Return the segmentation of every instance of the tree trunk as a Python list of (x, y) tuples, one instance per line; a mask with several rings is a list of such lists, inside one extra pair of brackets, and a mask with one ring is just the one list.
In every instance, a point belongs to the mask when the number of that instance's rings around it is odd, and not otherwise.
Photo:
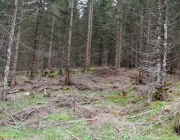
[[(147, 28), (147, 33), (146, 46), (147, 60), (148, 61), (152, 61), (150, 60), (149, 59), (149, 54), (148, 56), (150, 44), (150, 14), (148, 14), (148, 20), (147, 18), (148, 22), (147, 25), (148, 23)], [(148, 7), (148, 12), (150, 12), (149, 8)], [(148, 64), (148, 66), (149, 66), (149, 65)]]
[(95, 0), (92, 0), (91, 3), (91, 12), (90, 25), (90, 35), (89, 36), (90, 38), (89, 47), (90, 45), (89, 50), (89, 68), (91, 65), (91, 52), (92, 38), (92, 33), (93, 19), (93, 1)]
[(109, 66), (111, 64), (112, 54), (112, 47), (111, 49), (112, 44), (110, 40), (110, 46), (108, 55), (108, 59), (107, 62)]
[(19, 19), (19, 23), (18, 28), (16, 41), (15, 48), (14, 59), (13, 63), (12, 76), (11, 88), (14, 88), (16, 81), (16, 74), (17, 76), (16, 71), (17, 66), (18, 52), (20, 40), (21, 28), (21, 24), (23, 19), (23, 15), (24, 11), (23, 13), (24, 7), (24, 0), (21, 0), (20, 15)]
[[(122, 49), (122, 13), (121, 13), (121, 8), (119, 3), (119, 10), (120, 10), (120, 15), (119, 16), (120, 16), (120, 24), (119, 25), (120, 27), (119, 27), (119, 68), (121, 68), (121, 49)], [(120, 2), (119, 2), (120, 3)]]
[(117, 30), (116, 44), (116, 50), (115, 63), (115, 70), (117, 73), (117, 69), (119, 68), (119, 45), (118, 47), (119, 41), (119, 26)]
[(70, 23), (69, 31), (68, 46), (68, 51), (67, 58), (66, 62), (67, 60), (66, 65), (66, 74), (65, 81), (65, 85), (70, 85), (70, 67), (71, 53), (71, 47), (72, 37), (72, 33), (73, 19), (73, 12), (74, 0), (72, 0), (71, 4), (71, 8)]
[(52, 25), (51, 28), (52, 26), (51, 31), (51, 36), (50, 41), (49, 52), (48, 65), (48, 69), (51, 69), (51, 60), (52, 46), (53, 39), (54, 27), (54, 17), (53, 17), (52, 21)]
[(36, 65), (37, 57), (37, 53), (39, 38), (39, 30), (41, 15), (41, 10), (42, 0), (39, 0), (39, 5), (38, 16), (36, 28), (36, 36), (34, 44), (33, 58), (32, 61), (31, 73), (30, 78), (33, 79), (34, 79)]
[(64, 45), (63, 43), (61, 50), (61, 60), (60, 65), (59, 74), (62, 75), (63, 74), (64, 60)]
[(117, 6), (118, 10), (117, 8), (118, 12), (117, 24), (117, 28), (116, 43), (116, 50), (115, 65), (115, 71), (118, 72), (116, 71), (120, 68), (121, 60), (121, 52), (122, 38), (122, 25), (121, 20), (122, 22), (122, 16), (121, 9), (120, 0), (118, 0)]
[(131, 34), (130, 47), (130, 69), (132, 69), (133, 65), (133, 33)]
[(3, 45), (4, 35), (4, 34), (3, 34), (0, 45), (0, 51)]
[(139, 56), (139, 78), (138, 79), (139, 83), (142, 83), (142, 74), (143, 68), (142, 70), (143, 64), (143, 53), (142, 55), (143, 51), (143, 47), (144, 43), (143, 40), (144, 26), (143, 28), (144, 24), (143, 23), (144, 19), (144, 15), (143, 11), (144, 7), (144, 4), (142, 0), (140, 0), (140, 41), (139, 54), (140, 58)]
[(168, 24), (167, 26), (168, 22), (168, 0), (164, 0), (164, 37), (163, 52), (163, 58), (162, 73), (162, 86), (165, 87), (166, 76), (167, 72), (166, 68), (167, 64), (166, 65), (167, 57), (168, 50), (167, 46), (167, 42), (168, 30)]
[(102, 66), (102, 51), (103, 53), (102, 49), (102, 46), (103, 40), (101, 36), (100, 40), (98, 54), (98, 66)]
[(10, 65), (11, 53), (11, 49), (13, 45), (14, 32), (15, 28), (16, 21), (17, 9), (17, 0), (15, 0), (14, 3), (14, 8), (12, 18), (11, 30), (9, 36), (8, 48), (7, 55), (7, 61), (4, 74), (4, 85), (2, 95), (2, 100), (7, 101), (7, 97), (8, 83), (9, 69)]
[(161, 9), (160, 0), (157, 0), (158, 12), (157, 29), (156, 27), (157, 35), (157, 37), (156, 50), (158, 58), (157, 59), (157, 82), (156, 80), (157, 84), (158, 88), (160, 85), (160, 81), (161, 77), (160, 72), (161, 74), (161, 52), (160, 54), (161, 48), (161, 39), (162, 41), (161, 36)]
[[(161, 46), (161, 27), (160, 29), (161, 21), (161, 7), (160, 0), (157, 0), (158, 10), (158, 16), (157, 33), (157, 48), (156, 50), (158, 54), (156, 55), (160, 58), (157, 59), (157, 78), (156, 87), (157, 91), (156, 96), (158, 100), (166, 100), (167, 96), (166, 98), (165, 91), (165, 86), (166, 70), (166, 66), (167, 50), (167, 23), (168, 19), (167, 6), (167, 0), (164, 1), (164, 7), (165, 5), (164, 10), (165, 14), (164, 23), (164, 44), (162, 49)], [(163, 56), (162, 58), (161, 51), (163, 51)]]
[(93, 12), (93, 0), (90, 0), (89, 3), (89, 10), (88, 25), (88, 31), (87, 36), (86, 51), (86, 55), (85, 66), (84, 70), (87, 70), (88, 71), (90, 67), (91, 57), (91, 46), (92, 32), (92, 26)]

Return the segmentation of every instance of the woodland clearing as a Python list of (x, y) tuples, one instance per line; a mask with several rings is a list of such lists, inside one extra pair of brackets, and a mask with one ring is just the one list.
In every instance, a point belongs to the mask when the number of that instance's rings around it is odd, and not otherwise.
[(89, 72), (82, 72), (82, 70), (77, 68), (71, 69), (71, 86), (64, 86), (64, 75), (57, 75), (58, 71), (54, 70), (42, 77), (37, 72), (35, 80), (29, 80), (28, 76), (22, 72), (18, 72), (17, 80), (18, 84), (13, 90), (9, 90), (8, 99), (6, 102), (0, 101), (0, 139), (5, 140), (37, 140), (41, 139), (46, 140), (126, 140), (155, 140), (159, 139), (164, 140), (175, 140), (180, 139), (179, 135), (178, 135), (180, 127), (179, 121), (180, 119), (180, 97), (180, 84), (178, 75), (168, 75), (167, 83), (168, 87), (167, 92), (169, 99), (168, 101), (152, 101), (150, 105), (147, 104), (148, 92), (151, 88), (147, 85), (138, 85), (137, 82), (138, 71), (135, 69), (130, 70), (125, 68), (119, 69), (117, 76), (111, 67), (104, 66), (92, 68)]

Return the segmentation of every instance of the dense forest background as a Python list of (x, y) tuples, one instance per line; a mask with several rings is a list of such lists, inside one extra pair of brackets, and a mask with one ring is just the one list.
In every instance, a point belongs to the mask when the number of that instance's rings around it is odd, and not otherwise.
[[(69, 67), (82, 67), (86, 71), (91, 66), (97, 66), (108, 65), (115, 66), (116, 71), (119, 67), (139, 68), (139, 82), (156, 82), (156, 85), (164, 86), (165, 76), (167, 72), (171, 73), (178, 72), (180, 56), (179, 58), (180, 32), (180, 2), (177, 0), (117, 0), (90, 0), (86, 1), (78, 0), (13, 0), (6, 1), (0, 0), (0, 49), (0, 65), (1, 75), (6, 77), (5, 80), (10, 75), (15, 78), (16, 70), (21, 71), (31, 71), (31, 77), (33, 80), (35, 71), (55, 68), (59, 70), (59, 74), (64, 74), (66, 70), (66, 76), (69, 77)], [(152, 76), (148, 79), (145, 73)], [(12, 85), (15, 84), (14, 80), (12, 80)], [(69, 84), (68, 79), (65, 83)]]

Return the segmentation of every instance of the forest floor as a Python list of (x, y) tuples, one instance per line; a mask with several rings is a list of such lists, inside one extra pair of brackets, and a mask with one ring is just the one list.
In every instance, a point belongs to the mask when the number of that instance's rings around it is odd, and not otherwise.
[[(13, 90), (9, 90), (8, 98), (7, 102), (0, 101), (0, 140), (84, 140), (145, 140), (176, 140), (180, 139), (179, 133), (180, 127), (180, 78), (176, 75), (168, 75), (167, 83), (168, 87), (167, 93), (169, 97), (169, 101), (153, 101), (149, 106), (147, 103), (147, 96), (151, 86), (137, 84), (137, 78), (138, 73), (136, 69), (130, 70), (124, 68), (120, 69), (116, 77), (114, 70), (110, 67), (103, 66), (105, 67), (91, 68), (90, 72), (84, 72), (80, 69), (71, 69), (71, 86), (64, 86), (64, 75), (59, 76), (57, 71), (55, 70), (46, 73), (46, 76), (42, 77), (37, 72), (35, 80), (29, 80), (28, 76), (22, 72), (18, 72), (17, 81), (17, 85)], [(2, 90), (3, 82), (1, 82), (0, 92)]]

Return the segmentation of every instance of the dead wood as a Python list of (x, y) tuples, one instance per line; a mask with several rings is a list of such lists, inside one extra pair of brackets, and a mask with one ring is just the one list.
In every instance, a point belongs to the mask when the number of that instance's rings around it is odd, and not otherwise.
[(149, 111), (141, 112), (141, 113), (131, 117), (128, 117), (128, 119), (132, 119), (135, 118), (149, 114), (149, 113), (153, 111), (151, 110), (147, 110)]
[(8, 91), (8, 94), (12, 94), (16, 93), (20, 91), (19, 89), (14, 89), (16, 90), (12, 90)]
[(15, 125), (17, 125), (17, 123), (15, 119), (14, 120), (13, 115), (11, 115), (11, 117)]
[(18, 125), (27, 119), (29, 115), (37, 110), (37, 108), (27, 113), (27, 115), (23, 118), (21, 120), (17, 125)]
[(91, 100), (92, 100), (96, 93), (95, 92), (89, 100), (88, 100), (86, 104), (89, 104)]
[(81, 140), (78, 138), (74, 135), (68, 131), (67, 132), (76, 140)]

